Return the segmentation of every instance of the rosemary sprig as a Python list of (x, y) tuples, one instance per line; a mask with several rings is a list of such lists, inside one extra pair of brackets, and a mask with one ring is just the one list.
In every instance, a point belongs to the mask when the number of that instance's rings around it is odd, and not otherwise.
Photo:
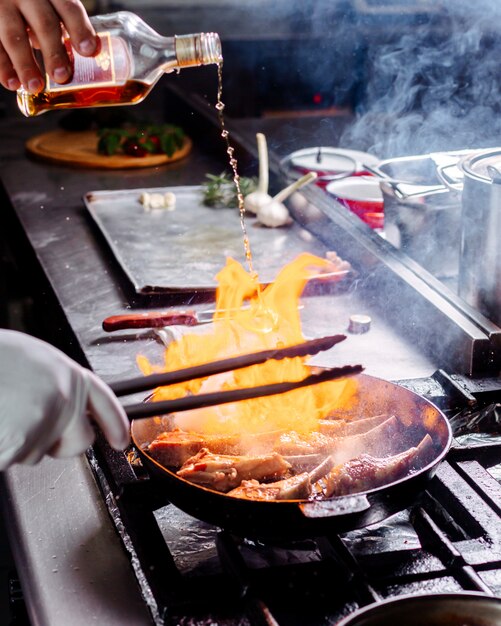
[[(226, 171), (218, 175), (206, 174), (207, 180), (202, 183), (203, 191), (203, 200), (205, 205), (216, 208), (234, 208), (238, 207), (237, 193), (235, 184), (231, 176)], [(257, 182), (256, 178), (240, 177), (240, 183), (241, 191), (244, 197), (257, 189)]]

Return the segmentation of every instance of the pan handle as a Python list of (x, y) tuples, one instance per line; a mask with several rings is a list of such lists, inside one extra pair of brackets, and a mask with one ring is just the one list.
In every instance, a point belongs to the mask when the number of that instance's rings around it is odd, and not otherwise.
[(355, 513), (360, 513), (369, 509), (371, 505), (366, 495), (357, 494), (355, 495), (338, 497), (328, 500), (303, 503), (298, 506), (306, 518), (323, 518), (338, 517)]
[(442, 183), (451, 191), (463, 191), (463, 180), (456, 175), (452, 175), (448, 173), (448, 169), (457, 172), (458, 168), (457, 162), (453, 164), (449, 163), (442, 165), (438, 165), (436, 169), (437, 176)]

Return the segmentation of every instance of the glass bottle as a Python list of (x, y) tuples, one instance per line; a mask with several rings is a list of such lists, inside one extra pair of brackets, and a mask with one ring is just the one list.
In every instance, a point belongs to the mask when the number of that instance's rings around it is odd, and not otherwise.
[(73, 75), (71, 81), (62, 85), (54, 82), (44, 71), (41, 55), (36, 51), (37, 58), (45, 78), (45, 88), (40, 92), (32, 95), (22, 87), (17, 92), (18, 105), (23, 114), (29, 117), (38, 115), (49, 110), (136, 104), (145, 98), (163, 74), (184, 68), (210, 64), (220, 64), (222, 60), (220, 39), (216, 33), (201, 33), (168, 37), (161, 36), (136, 15), (126, 10), (111, 14), (95, 16), (90, 18), (99, 37), (99, 53), (93, 57), (83, 57), (72, 48), (68, 38), (64, 41), (73, 66)]

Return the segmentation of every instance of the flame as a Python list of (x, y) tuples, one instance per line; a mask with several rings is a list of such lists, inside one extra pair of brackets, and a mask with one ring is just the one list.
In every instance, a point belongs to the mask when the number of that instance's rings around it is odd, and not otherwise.
[[(170, 344), (165, 352), (163, 366), (154, 366), (144, 357), (138, 356), (138, 364), (144, 374), (161, 371), (171, 371), (220, 359), (261, 350), (284, 347), (304, 341), (299, 310), (299, 299), (308, 280), (321, 271), (332, 269), (332, 264), (329, 260), (304, 253), (282, 269), (273, 283), (264, 288), (260, 286), (255, 276), (249, 273), (236, 261), (230, 258), (217, 276), (216, 311), (210, 333), (193, 332)], [(281, 430), (293, 430), (299, 432), (310, 432), (316, 428), (319, 420), (341, 405), (348, 404), (356, 391), (357, 385), (355, 378), (324, 383), (277, 395), (180, 413), (176, 417), (176, 423), (181, 429), (207, 433), (230, 434), (250, 434)], [(178, 398), (186, 395), (255, 386), (284, 381), (300, 380), (310, 373), (304, 357), (270, 360), (265, 363), (189, 382), (155, 389), (152, 400), (157, 401)]]

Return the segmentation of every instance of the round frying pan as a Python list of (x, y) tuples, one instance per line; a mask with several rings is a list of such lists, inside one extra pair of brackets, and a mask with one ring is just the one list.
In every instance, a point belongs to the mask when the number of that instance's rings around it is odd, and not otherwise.
[(390, 624), (405, 624), (405, 626), (458, 626), (498, 626), (501, 622), (501, 598), (491, 597), (484, 594), (473, 592), (421, 595), (408, 595), (393, 599), (382, 601), (364, 608), (341, 621), (337, 626), (386, 626)]
[(356, 401), (350, 411), (353, 416), (368, 417), (384, 413), (398, 416), (401, 427), (390, 443), (396, 454), (420, 443), (427, 433), (433, 441), (416, 468), (402, 478), (383, 484), (364, 492), (317, 501), (293, 500), (259, 501), (233, 497), (193, 483), (177, 476), (175, 472), (161, 465), (147, 453), (147, 447), (165, 427), (160, 420), (154, 418), (135, 420), (132, 424), (132, 439), (144, 464), (159, 481), (159, 489), (165, 489), (170, 502), (189, 514), (203, 521), (224, 528), (242, 536), (269, 539), (296, 539), (321, 535), (331, 532), (339, 533), (364, 527), (381, 521), (394, 513), (410, 506), (431, 478), (450, 447), (452, 436), (449, 424), (442, 412), (428, 400), (396, 384), (366, 375), (358, 375), (359, 389)]

